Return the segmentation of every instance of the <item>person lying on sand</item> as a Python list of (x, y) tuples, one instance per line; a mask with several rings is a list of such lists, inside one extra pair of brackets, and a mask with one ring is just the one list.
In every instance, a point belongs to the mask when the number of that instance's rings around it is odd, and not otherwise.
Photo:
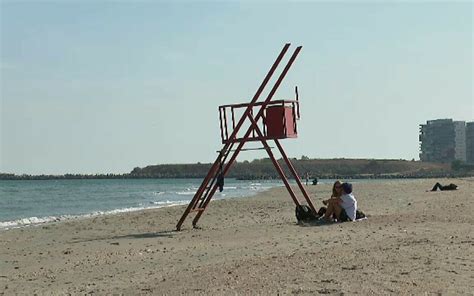
[[(333, 221), (332, 215), (334, 214), (338, 222), (355, 221), (356, 218), (357, 202), (352, 192), (352, 184), (348, 183), (344, 183), (340, 185), (342, 190), (342, 194), (338, 197), (332, 198), (326, 201), (328, 206), (326, 212), (323, 217), (327, 221)], [(337, 191), (338, 185), (335, 183), (334, 187)]]
[(458, 186), (452, 183), (446, 186), (442, 186), (438, 181), (431, 190), (432, 191), (437, 191), (439, 188), (442, 191), (453, 190), (457, 190), (457, 188)]

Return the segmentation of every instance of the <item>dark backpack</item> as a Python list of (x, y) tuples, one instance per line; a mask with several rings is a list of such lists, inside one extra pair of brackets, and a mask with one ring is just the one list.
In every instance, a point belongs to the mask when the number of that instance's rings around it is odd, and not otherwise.
[(327, 208), (325, 207), (321, 207), (318, 211), (317, 215), (320, 217), (324, 216), (327, 210)]
[(309, 221), (317, 219), (317, 218), (312, 211), (307, 205), (298, 205), (295, 210), (296, 218), (298, 222), (303, 221)]

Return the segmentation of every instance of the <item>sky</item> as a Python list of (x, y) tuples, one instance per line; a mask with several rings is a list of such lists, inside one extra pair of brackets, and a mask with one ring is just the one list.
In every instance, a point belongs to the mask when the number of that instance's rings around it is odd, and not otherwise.
[[(1, 62), (0, 67), (0, 172), (20, 174), (109, 173), (129, 173), (133, 168), (156, 164), (213, 162), (221, 148), (218, 105), (249, 102), (285, 43), (293, 43), (289, 53), (302, 44), (303, 49), (276, 94), (274, 99), (294, 99), (294, 86), (298, 85), (302, 119), (298, 123), (298, 138), (280, 141), (289, 157), (419, 159), (418, 126), (428, 120), (441, 118), (474, 121), (473, 70), (473, 2), (444, 3), (440, 2), (241, 2), (61, 1), (0, 1)], [(267, 157), (263, 150), (239, 154), (238, 161)]]

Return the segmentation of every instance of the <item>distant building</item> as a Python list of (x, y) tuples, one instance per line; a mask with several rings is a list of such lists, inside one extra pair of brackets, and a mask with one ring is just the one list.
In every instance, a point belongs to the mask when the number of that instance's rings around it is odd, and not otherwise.
[(457, 160), (461, 160), (462, 162), (466, 162), (466, 122), (464, 121), (453, 121), (454, 127), (454, 132), (455, 138), (454, 136), (455, 145), (454, 150), (455, 148), (455, 153), (454, 158)]
[[(454, 121), (451, 119), (438, 119), (436, 120), (430, 120), (425, 124), (420, 124), (420, 133), (419, 137), (420, 145), (420, 160), (428, 162), (437, 162), (448, 163), (458, 159), (463, 162), (467, 162), (468, 153), (472, 153), (472, 148), (468, 148), (468, 143), (466, 129), (466, 123), (463, 121)], [(472, 138), (472, 129), (474, 129), (471, 122), (467, 124), (470, 126), (469, 143), (469, 147), (473, 147)]]
[(466, 162), (470, 164), (474, 164), (474, 122), (467, 122), (466, 125)]

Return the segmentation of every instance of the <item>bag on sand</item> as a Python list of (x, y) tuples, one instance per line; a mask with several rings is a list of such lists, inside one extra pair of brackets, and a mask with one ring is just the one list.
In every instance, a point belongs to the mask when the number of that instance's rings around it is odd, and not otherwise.
[(317, 218), (313, 213), (310, 208), (306, 205), (298, 205), (300, 206), (296, 206), (295, 212), (297, 221), (299, 222), (302, 221), (309, 221), (317, 219)]

